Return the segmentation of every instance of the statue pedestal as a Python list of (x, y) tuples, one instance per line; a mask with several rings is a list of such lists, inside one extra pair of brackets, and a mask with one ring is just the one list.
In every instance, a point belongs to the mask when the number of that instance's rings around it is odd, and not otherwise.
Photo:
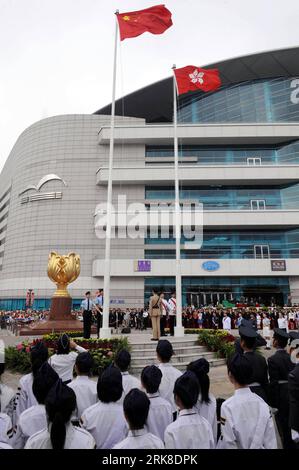
[(76, 318), (71, 315), (72, 300), (71, 297), (53, 297), (51, 302), (51, 306), (50, 311), (49, 320), (44, 322), (39, 322), (30, 327), (29, 326), (25, 327), (20, 330), (20, 336), (25, 336), (42, 335), (50, 333), (60, 333), (74, 331), (78, 331), (82, 332), (83, 337), (83, 322), (76, 320)]

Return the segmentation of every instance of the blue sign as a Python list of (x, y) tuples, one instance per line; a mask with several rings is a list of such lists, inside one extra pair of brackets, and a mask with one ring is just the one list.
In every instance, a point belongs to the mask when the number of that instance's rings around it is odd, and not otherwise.
[(219, 263), (215, 261), (207, 261), (203, 263), (202, 264), (202, 268), (207, 271), (215, 271), (219, 269), (220, 267)]

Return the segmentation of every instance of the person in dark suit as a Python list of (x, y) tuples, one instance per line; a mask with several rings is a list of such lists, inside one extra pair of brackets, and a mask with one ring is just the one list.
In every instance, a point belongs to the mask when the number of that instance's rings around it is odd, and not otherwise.
[(294, 361), (295, 365), (294, 369), (289, 373), (288, 380), (289, 402), (289, 424), (291, 431), (291, 436), (294, 443), (297, 449), (299, 449), (299, 339), (294, 339), (291, 344), (290, 347), (292, 361)]
[(273, 347), (277, 350), (272, 356), (268, 358), (269, 380), (270, 380), (268, 397), (270, 406), (278, 410), (275, 416), (277, 425), (282, 441), (284, 448), (288, 449), (294, 447), (288, 422), (289, 410), (288, 377), (289, 374), (294, 367), (289, 354), (286, 350), (287, 342), (288, 344), (289, 334), (279, 328), (275, 328), (273, 338)]
[[(253, 348), (255, 350), (259, 347), (267, 345), (266, 344), (266, 342), (264, 338), (258, 333), (257, 332), (251, 320), (247, 320), (243, 318), (242, 318), (240, 326), (243, 326), (251, 328), (256, 332), (256, 336), (255, 341)], [(235, 339), (235, 352), (240, 354), (244, 353), (240, 343), (240, 338)]]
[(267, 394), (268, 390), (268, 368), (266, 360), (263, 356), (255, 351), (256, 344), (257, 332), (251, 327), (241, 325), (239, 329), (240, 339), (240, 345), (243, 351), (243, 353), (249, 360), (253, 370), (252, 376), (251, 376), (249, 381), (248, 381), (251, 391), (257, 394), (267, 402), (268, 400)]

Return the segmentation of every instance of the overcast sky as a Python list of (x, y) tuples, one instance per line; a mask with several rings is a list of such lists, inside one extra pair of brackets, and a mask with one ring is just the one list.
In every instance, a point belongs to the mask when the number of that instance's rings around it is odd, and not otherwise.
[[(111, 101), (111, 85), (115, 19), (114, 12), (117, 8), (122, 12), (146, 8), (164, 2), (148, 0), (0, 0), (0, 169), (4, 163), (17, 138), (24, 129), (40, 119), (58, 114), (81, 113), (90, 114)], [(117, 90), (118, 97), (170, 75), (173, 62), (179, 67), (186, 65), (205, 65), (215, 61), (255, 52), (299, 45), (299, 0), (165, 0), (165, 4), (173, 13), (173, 26), (162, 35), (156, 36), (147, 34), (123, 41), (120, 48)]]

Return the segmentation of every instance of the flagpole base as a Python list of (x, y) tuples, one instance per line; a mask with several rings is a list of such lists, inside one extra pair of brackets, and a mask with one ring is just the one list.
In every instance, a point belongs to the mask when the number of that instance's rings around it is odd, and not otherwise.
[(112, 335), (111, 332), (111, 328), (101, 328), (99, 333), (100, 339), (110, 339)]
[(185, 333), (184, 335), (184, 327), (182, 326), (176, 326), (174, 329), (174, 337), (184, 337)]

